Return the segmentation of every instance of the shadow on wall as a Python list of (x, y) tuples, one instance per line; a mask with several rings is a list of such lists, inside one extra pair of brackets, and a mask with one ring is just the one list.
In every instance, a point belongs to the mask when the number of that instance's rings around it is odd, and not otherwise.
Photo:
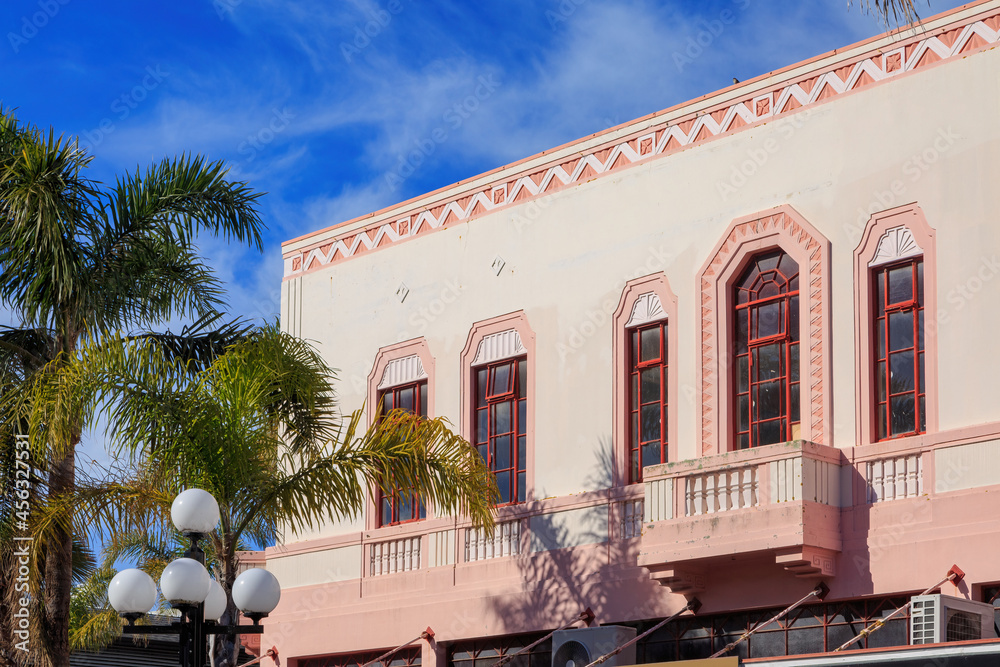
[[(625, 618), (648, 617), (654, 610), (645, 603), (653, 597), (648, 594), (636, 597), (636, 592), (643, 583), (652, 590), (659, 588), (636, 563), (638, 548), (637, 539), (623, 539), (622, 509), (615, 504), (605, 502), (591, 506), (571, 509), (530, 517), (524, 552), (518, 558), (525, 597), (496, 598), (494, 604), (498, 616), (505, 619), (508, 632), (550, 630), (570, 622), (588, 607), (596, 613), (595, 625), (616, 622)], [(580, 483), (581, 488), (599, 490), (614, 488), (616, 462), (609, 437), (599, 444), (596, 467)], [(641, 525), (641, 516), (634, 529), (637, 536)], [(536, 497), (547, 497), (542, 488)]]

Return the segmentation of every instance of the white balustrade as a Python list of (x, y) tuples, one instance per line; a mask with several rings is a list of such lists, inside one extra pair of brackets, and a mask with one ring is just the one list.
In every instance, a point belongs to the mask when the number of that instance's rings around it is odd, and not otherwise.
[(886, 501), (917, 497), (923, 493), (923, 472), (920, 453), (867, 462), (866, 466), (867, 500), (869, 504)]
[(521, 526), (521, 520), (514, 520), (495, 524), (492, 530), (475, 527), (465, 529), (465, 562), (471, 562), (520, 554)]
[(637, 499), (622, 502), (618, 504), (619, 529), (618, 534), (620, 539), (628, 539), (640, 536), (641, 534), (644, 516), (644, 503), (643, 499)]
[(421, 536), (415, 536), (370, 544), (370, 576), (376, 576), (419, 569), (421, 564)]
[(751, 466), (685, 476), (685, 516), (695, 516), (715, 513), (755, 506), (759, 505), (758, 473), (757, 466)]

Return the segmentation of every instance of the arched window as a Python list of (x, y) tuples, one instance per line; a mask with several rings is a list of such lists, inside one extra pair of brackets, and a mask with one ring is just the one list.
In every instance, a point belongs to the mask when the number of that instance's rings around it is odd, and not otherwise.
[(738, 450), (796, 439), (800, 433), (799, 318), (799, 266), (789, 255), (779, 249), (755, 255), (735, 284), (734, 350), (735, 364), (735, 441)]

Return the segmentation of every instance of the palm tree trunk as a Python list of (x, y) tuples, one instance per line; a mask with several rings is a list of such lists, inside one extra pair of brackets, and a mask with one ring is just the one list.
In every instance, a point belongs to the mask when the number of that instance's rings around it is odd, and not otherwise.
[[(237, 576), (237, 565), (235, 555), (235, 544), (230, 534), (226, 533), (224, 537), (224, 545), (220, 552), (224, 554), (220, 564), (222, 569), (220, 582), (227, 593), (227, 606), (226, 611), (220, 620), (221, 625), (236, 624), (239, 620), (239, 613), (232, 599), (231, 593), (233, 584)], [(236, 667), (241, 648), (240, 636), (214, 635), (210, 645), (211, 667)]]
[[(72, 586), (72, 562), (73, 526), (72, 516), (68, 516), (65, 523), (56, 525), (51, 538), (46, 545), (45, 571), (44, 614), (42, 625), (44, 635), (43, 642), (49, 667), (65, 667), (69, 665), (69, 615)], [(75, 488), (75, 449), (81, 438), (77, 432), (73, 438), (67, 454), (59, 460), (54, 462), (50, 470), (48, 493), (51, 500), (74, 493)]]

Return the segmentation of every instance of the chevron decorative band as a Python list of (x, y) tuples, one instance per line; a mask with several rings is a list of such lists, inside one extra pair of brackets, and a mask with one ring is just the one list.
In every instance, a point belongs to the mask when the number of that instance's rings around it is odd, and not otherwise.
[(456, 194), (431, 207), (415, 206), (408, 211), (403, 204), (392, 221), (376, 223), (362, 230), (351, 230), (310, 248), (285, 255), (285, 278), (291, 277), (460, 222), (578, 184), (631, 165), (663, 156), (737, 130), (753, 123), (791, 113), (796, 110), (945, 60), (978, 51), (1000, 42), (1000, 14), (994, 9), (993, 15), (979, 16), (959, 24), (876, 47), (861, 55), (802, 75), (791, 82), (782, 82), (766, 92), (709, 111), (685, 115), (650, 126), (647, 122), (626, 139), (615, 139), (562, 162), (547, 164), (528, 173), (500, 170), (494, 183)]

